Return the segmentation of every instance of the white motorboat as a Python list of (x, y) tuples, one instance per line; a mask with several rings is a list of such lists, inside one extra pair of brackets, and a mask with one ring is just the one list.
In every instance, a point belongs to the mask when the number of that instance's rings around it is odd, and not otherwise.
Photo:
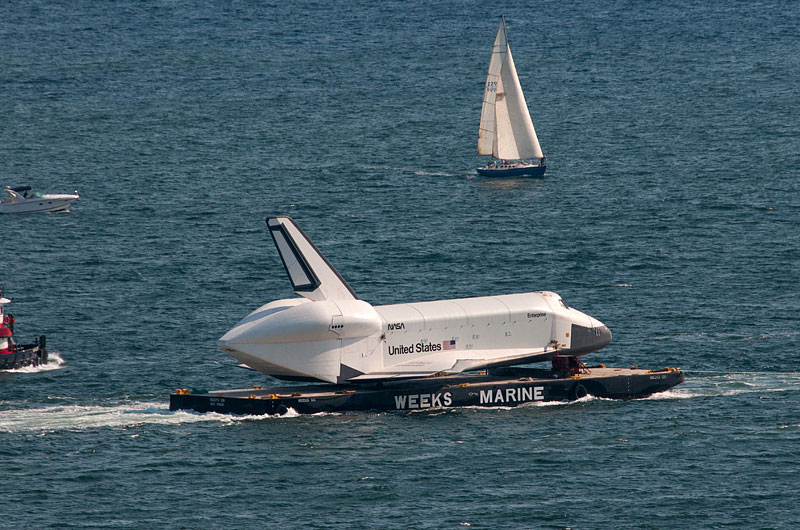
[(76, 190), (75, 194), (42, 194), (32, 191), (30, 186), (21, 186), (17, 187), (6, 187), (5, 191), (10, 198), (0, 201), (0, 214), (5, 213), (24, 213), (47, 212), (57, 212), (67, 210), (73, 201), (77, 200), (79, 197)]

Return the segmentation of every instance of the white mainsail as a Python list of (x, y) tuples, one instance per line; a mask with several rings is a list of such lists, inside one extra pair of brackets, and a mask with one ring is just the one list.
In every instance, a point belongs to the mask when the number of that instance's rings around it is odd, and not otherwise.
[(495, 158), (503, 160), (517, 160), (544, 157), (542, 152), (517, 74), (506, 36), (504, 19), (502, 18), (494, 44), (485, 86), (478, 142), (478, 153), (482, 155), (491, 155)]

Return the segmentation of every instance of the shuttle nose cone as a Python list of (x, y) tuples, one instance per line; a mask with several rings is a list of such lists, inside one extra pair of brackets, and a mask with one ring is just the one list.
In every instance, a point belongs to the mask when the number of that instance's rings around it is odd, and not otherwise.
[(593, 327), (586, 327), (573, 324), (571, 331), (571, 343), (569, 348), (560, 352), (569, 355), (583, 355), (601, 349), (611, 342), (612, 335), (608, 327), (598, 321), (592, 320)]
[(612, 339), (612, 333), (606, 325), (601, 325), (599, 329), (599, 333), (596, 338), (597, 344), (596, 350), (604, 347), (610, 343)]

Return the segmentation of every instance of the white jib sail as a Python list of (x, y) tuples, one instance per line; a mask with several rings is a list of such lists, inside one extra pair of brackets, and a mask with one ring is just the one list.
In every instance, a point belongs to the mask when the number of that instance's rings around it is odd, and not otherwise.
[[(510, 160), (539, 158), (543, 156), (518, 77), (511, 52), (506, 39), (504, 21), (502, 21), (496, 38), (486, 83), (479, 135), (479, 154), (490, 154), (497, 159)], [(493, 74), (496, 58), (499, 63), (499, 72)], [(501, 50), (497, 50), (498, 44), (505, 47)]]

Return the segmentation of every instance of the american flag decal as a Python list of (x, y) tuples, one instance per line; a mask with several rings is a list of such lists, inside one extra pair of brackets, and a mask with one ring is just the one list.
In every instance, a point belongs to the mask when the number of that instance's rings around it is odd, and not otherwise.
[(443, 341), (442, 346), (443, 350), (452, 350), (456, 348), (456, 340), (446, 340), (448, 341)]

